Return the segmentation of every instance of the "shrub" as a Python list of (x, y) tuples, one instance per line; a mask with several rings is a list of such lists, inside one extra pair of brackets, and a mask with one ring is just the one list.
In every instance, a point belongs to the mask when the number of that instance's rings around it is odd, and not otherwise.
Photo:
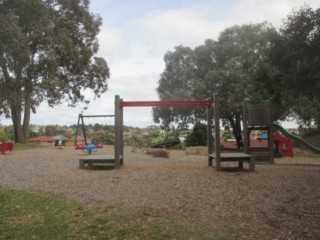
[(186, 146), (186, 147), (197, 146), (203, 146), (207, 145), (207, 127), (206, 125), (201, 123), (197, 123), (194, 127), (192, 131), (187, 137), (185, 142)]

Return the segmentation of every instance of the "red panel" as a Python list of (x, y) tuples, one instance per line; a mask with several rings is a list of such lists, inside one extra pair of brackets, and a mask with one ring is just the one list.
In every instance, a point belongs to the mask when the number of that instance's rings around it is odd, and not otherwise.
[(206, 100), (180, 100), (176, 101), (121, 101), (120, 103), (120, 107), (149, 107), (168, 106), (212, 106), (213, 102), (214, 101)]

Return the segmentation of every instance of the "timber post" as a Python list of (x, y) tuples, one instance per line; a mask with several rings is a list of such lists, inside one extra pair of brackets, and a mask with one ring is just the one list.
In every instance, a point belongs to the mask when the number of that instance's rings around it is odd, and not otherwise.
[(212, 128), (212, 106), (207, 106), (207, 141), (208, 159), (208, 166), (212, 166), (212, 159), (209, 155), (213, 153), (213, 145)]
[(120, 165), (123, 165), (124, 157), (124, 146), (123, 129), (123, 108), (124, 107), (120, 106), (120, 102), (124, 101), (122, 100), (124, 99), (119, 99), (119, 120), (120, 124), (119, 129), (120, 136), (119, 141), (120, 141), (119, 152), (120, 161)]
[(215, 154), (216, 166), (216, 170), (219, 171), (221, 170), (221, 164), (220, 153), (221, 155), (220, 148), (220, 121), (219, 104), (220, 106), (218, 94), (214, 94), (213, 98), (214, 102), (214, 110), (215, 128)]
[(114, 150), (115, 164), (115, 168), (119, 168), (120, 166), (120, 128), (121, 123), (120, 110), (120, 97), (119, 95), (115, 95), (115, 124), (114, 122), (115, 128), (115, 137)]
[(245, 98), (243, 102), (243, 139), (244, 153), (249, 154), (249, 140), (248, 123), (248, 98)]

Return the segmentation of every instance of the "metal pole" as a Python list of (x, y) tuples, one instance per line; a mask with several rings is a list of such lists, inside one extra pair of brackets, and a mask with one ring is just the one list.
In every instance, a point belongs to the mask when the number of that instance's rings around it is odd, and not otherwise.
[(79, 114), (79, 118), (81, 119), (82, 124), (82, 128), (83, 132), (84, 140), (85, 145), (88, 145), (87, 142), (86, 134), (85, 129), (84, 122), (82, 114)]
[(83, 119), (85, 117), (89, 118), (92, 117), (96, 118), (94, 117), (113, 117), (116, 115), (82, 115)]
[(80, 118), (81, 114), (79, 114), (78, 119), (78, 120), (75, 133), (74, 142), (74, 146), (76, 146), (77, 142), (78, 131), (80, 122)]

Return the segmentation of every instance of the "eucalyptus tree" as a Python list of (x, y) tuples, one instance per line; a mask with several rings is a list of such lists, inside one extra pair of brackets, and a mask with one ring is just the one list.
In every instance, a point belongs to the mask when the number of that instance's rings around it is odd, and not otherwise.
[(320, 62), (320, 8), (314, 10), (307, 5), (299, 9), (294, 10), (289, 14), (285, 20), (275, 47), (270, 55), (273, 66), (274, 76), (278, 79), (278, 83), (282, 86), (280, 94), (281, 96), (281, 101), (287, 105), (287, 110), (297, 119), (303, 124), (310, 126), (314, 126), (320, 129), (320, 74), (319, 70)]
[(91, 88), (97, 97), (107, 90), (107, 78), (109, 78), (109, 69), (105, 60), (96, 56), (99, 47), (97, 37), (102, 21), (100, 17), (89, 12), (89, 0), (21, 0), (17, 1), (7, 0), (1, 0), (0, 6), (0, 111), (8, 117), (11, 116), (14, 128), (16, 142), (24, 142), (29, 139), (30, 112), (35, 112), (40, 103), (45, 101), (52, 107), (66, 101), (70, 106), (74, 106), (79, 102), (86, 101), (83, 90)]
[[(277, 34), (276, 30), (268, 23), (260, 23), (258, 24), (248, 24), (240, 26), (235, 26), (225, 29), (220, 35), (217, 41), (211, 40), (205, 41), (205, 44), (198, 47), (193, 50), (186, 48), (188, 54), (180, 48), (176, 48), (176, 51), (167, 53), (165, 57), (166, 67), (159, 81), (158, 94), (161, 100), (173, 98), (184, 99), (181, 97), (187, 97), (187, 99), (206, 99), (211, 97), (213, 93), (218, 93), (222, 100), (221, 115), (223, 119), (231, 125), (234, 134), (240, 148), (241, 136), (241, 126), (242, 104), (243, 99), (247, 97), (257, 102), (265, 100), (269, 97), (270, 93), (259, 80), (260, 78), (262, 66), (267, 65), (268, 53), (273, 44), (273, 40)], [(169, 121), (173, 119), (182, 121), (181, 115), (174, 111), (162, 115), (158, 113), (158, 117)], [(201, 115), (194, 110), (190, 113), (194, 121), (201, 119)], [(271, 78), (271, 74), (264, 74), (264, 80), (266, 85)], [(265, 67), (264, 70), (269, 69)]]
[[(260, 82), (259, 75), (261, 67), (268, 64), (268, 54), (273, 45), (273, 40), (277, 35), (277, 31), (269, 24), (265, 22), (257, 24), (247, 24), (239, 26), (235, 26), (225, 29), (219, 36), (215, 50), (215, 55), (216, 67), (209, 71), (206, 77), (207, 86), (204, 90), (205, 96), (210, 91), (219, 93), (221, 100), (221, 117), (229, 123), (232, 128), (239, 147), (241, 142), (241, 126), (243, 103), (244, 98), (248, 98), (253, 102), (261, 102), (267, 100), (270, 95), (270, 91)], [(272, 78), (268, 73), (264, 79), (267, 86)]]
[[(187, 100), (193, 98), (193, 92), (195, 80), (195, 70), (197, 66), (194, 61), (194, 53), (192, 49), (188, 47), (181, 46), (177, 46), (174, 52), (170, 51), (167, 52), (164, 57), (165, 65), (165, 71), (161, 74), (157, 89), (156, 89), (161, 100)], [(155, 122), (162, 122), (163, 127), (168, 128), (171, 122), (181, 122), (185, 123), (190, 122), (190, 118), (192, 118), (192, 109), (188, 108), (180, 107), (154, 107), (153, 110), (153, 117)]]

